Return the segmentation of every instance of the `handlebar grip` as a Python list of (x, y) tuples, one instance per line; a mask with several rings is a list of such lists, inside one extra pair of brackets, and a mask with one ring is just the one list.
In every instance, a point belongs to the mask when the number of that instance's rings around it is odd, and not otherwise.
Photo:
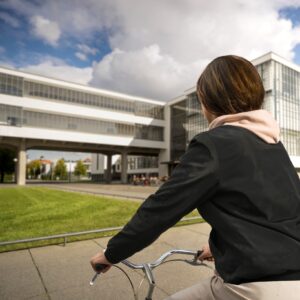
[(95, 270), (100, 273), (101, 271), (108, 267), (108, 265), (104, 264), (96, 264), (95, 266)]

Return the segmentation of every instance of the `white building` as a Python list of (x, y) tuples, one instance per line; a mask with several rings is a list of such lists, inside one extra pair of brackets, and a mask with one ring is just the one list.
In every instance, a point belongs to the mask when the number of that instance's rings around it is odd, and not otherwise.
[(91, 176), (91, 172), (92, 162), (91, 158), (87, 157), (89, 158), (84, 158), (86, 159), (82, 160), (83, 164), (86, 168), (86, 174), (89, 179)]
[[(25, 184), (26, 150), (35, 149), (73, 151), (103, 154), (107, 157), (108, 165), (111, 165), (111, 155), (119, 154), (122, 158), (122, 183), (127, 181), (127, 155), (158, 155), (163, 160), (168, 159), (168, 140), (166, 127), (164, 103), (158, 101), (111, 92), (73, 83), (4, 68), (0, 68), (0, 146), (14, 148), (18, 154), (18, 170), (17, 178), (19, 184)], [(163, 164), (160, 169), (161, 174), (167, 171)], [(106, 175), (109, 182), (110, 178), (109, 170)]]
[[(103, 90), (55, 79), (7, 69), (0, 67), (0, 146), (13, 147), (18, 153), (18, 171), (17, 178), (19, 184), (25, 184), (26, 154), (26, 149), (39, 149), (86, 152), (94, 153), (91, 169), (92, 176), (97, 180), (111, 181), (113, 156), (117, 155), (121, 156), (121, 163), (117, 161), (117, 169), (121, 165), (121, 182), (127, 182), (129, 168), (131, 174), (136, 174), (138, 166), (134, 161), (128, 161), (128, 156), (138, 157), (147, 156), (158, 157), (158, 171), (160, 177), (170, 174), (192, 137), (196, 134), (207, 129), (207, 122), (200, 112), (200, 107), (195, 88), (189, 89), (181, 96), (167, 103)], [(266, 91), (265, 108), (271, 112), (280, 125), (281, 131), (281, 139), (287, 150), (295, 167), (300, 171), (300, 67), (293, 63), (273, 53), (268, 53), (252, 61), (261, 75)], [(127, 166), (132, 164), (132, 168)]]
[[(159, 165), (158, 156), (133, 156), (131, 155), (127, 157), (127, 169), (128, 179), (131, 183), (134, 175), (139, 176), (143, 175), (147, 177), (154, 176), (159, 176)], [(92, 154), (92, 181), (106, 181), (107, 163), (107, 159), (104, 155), (100, 154)], [(119, 154), (112, 157), (112, 167), (111, 171), (113, 179), (120, 180), (120, 175), (122, 171), (122, 160)]]
[[(280, 139), (285, 146), (290, 156), (291, 160), (298, 172), (300, 172), (300, 66), (297, 65), (271, 52), (252, 61), (262, 78), (266, 93), (265, 97), (264, 106), (266, 110), (270, 111), (279, 124), (281, 132)], [(201, 108), (196, 93), (195, 87), (188, 90), (181, 96), (167, 103), (170, 108), (170, 160), (168, 163), (170, 172), (178, 162), (179, 158), (184, 152), (189, 142), (193, 136), (202, 131), (207, 130), (208, 124), (203, 115), (199, 113)]]

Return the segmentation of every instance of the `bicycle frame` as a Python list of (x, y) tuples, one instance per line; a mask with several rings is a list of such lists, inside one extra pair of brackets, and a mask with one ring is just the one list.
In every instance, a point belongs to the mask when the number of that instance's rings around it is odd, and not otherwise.
[[(198, 258), (201, 253), (201, 251), (194, 251), (178, 249), (174, 249), (165, 253), (159, 258), (155, 261), (150, 263), (136, 264), (128, 260), (123, 260), (122, 263), (132, 269), (139, 269), (143, 271), (148, 282), (149, 286), (147, 294), (145, 300), (152, 300), (152, 296), (154, 291), (155, 285), (155, 281), (154, 276), (152, 270), (159, 266), (160, 265), (165, 262), (168, 257), (175, 254), (179, 254), (193, 256), (193, 260), (185, 260), (181, 259), (181, 261), (183, 261), (192, 265), (201, 265), (202, 263), (197, 262)], [(90, 283), (90, 285), (94, 285), (93, 284), (96, 279), (98, 274), (97, 272)], [(135, 300), (138, 300), (136, 294), (134, 293)], [(100, 266), (99, 270), (105, 266), (101, 265)]]

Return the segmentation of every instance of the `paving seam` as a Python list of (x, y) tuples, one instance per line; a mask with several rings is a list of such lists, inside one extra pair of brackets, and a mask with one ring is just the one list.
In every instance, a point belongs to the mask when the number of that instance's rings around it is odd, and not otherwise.
[(51, 300), (51, 298), (49, 294), (44, 281), (40, 271), (35, 261), (31, 251), (29, 248), (28, 251), (32, 260), (33, 263), (37, 271), (39, 277), (41, 281), (46, 294), (48, 299)]
[[(206, 234), (198, 231), (191, 228), (183, 228), (185, 229), (194, 233), (195, 233), (206, 236), (207, 237), (209, 237), (209, 234)], [(185, 226), (190, 226), (188, 225), (182, 225)]]

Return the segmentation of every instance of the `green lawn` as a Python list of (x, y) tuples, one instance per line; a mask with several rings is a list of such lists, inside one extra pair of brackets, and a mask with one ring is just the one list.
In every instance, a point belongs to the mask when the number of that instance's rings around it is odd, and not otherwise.
[[(140, 203), (134, 201), (114, 199), (112, 198), (47, 189), (42, 187), (21, 187), (17, 188), (0, 188), (0, 241), (6, 241), (59, 234), (63, 233), (74, 232), (118, 226), (124, 225), (139, 207)], [(60, 242), (56, 240), (48, 240), (48, 241), (6, 246), (0, 247), (0, 252), (5, 251)], [(90, 238), (100, 235), (92, 235), (69, 238), (69, 240), (76, 240)], [(192, 215), (197, 215), (193, 212)]]

